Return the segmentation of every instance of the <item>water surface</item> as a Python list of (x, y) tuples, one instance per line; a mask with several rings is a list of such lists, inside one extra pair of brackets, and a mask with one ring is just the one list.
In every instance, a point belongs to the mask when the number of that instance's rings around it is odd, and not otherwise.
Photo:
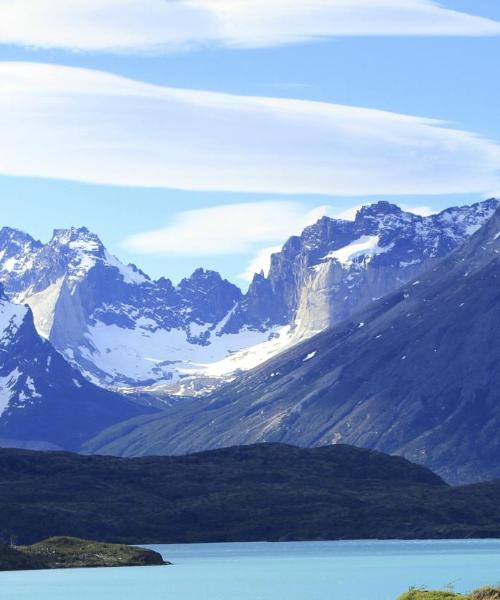
[(393, 600), (412, 585), (438, 588), (451, 584), (459, 591), (467, 591), (480, 585), (500, 583), (500, 540), (464, 541), (372, 541), (208, 544), (149, 546), (163, 553), (165, 558), (175, 563), (173, 567), (153, 567), (106, 569), (87, 569), (8, 573), (0, 573), (0, 600), (322, 600)]

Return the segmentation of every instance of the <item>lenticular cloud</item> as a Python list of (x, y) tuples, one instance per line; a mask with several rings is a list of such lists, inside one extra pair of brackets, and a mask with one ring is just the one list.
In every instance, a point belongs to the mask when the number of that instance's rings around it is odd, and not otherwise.
[(324, 103), (262, 97), (249, 97), (155, 86), (97, 71), (51, 65), (0, 62), (0, 174), (64, 179), (113, 185), (160, 187), (194, 190), (358, 195), (377, 194), (425, 194), (487, 191), (498, 187), (500, 148), (492, 142), (428, 119), (368, 109)]
[(308, 41), (336, 36), (404, 35), (471, 36), (499, 35), (500, 24), (493, 20), (447, 9), (432, 0), (0, 0), (0, 43), (49, 48), (59, 48), (88, 51), (129, 52), (176, 49), (211, 44), (229, 47), (249, 47), (270, 46)]

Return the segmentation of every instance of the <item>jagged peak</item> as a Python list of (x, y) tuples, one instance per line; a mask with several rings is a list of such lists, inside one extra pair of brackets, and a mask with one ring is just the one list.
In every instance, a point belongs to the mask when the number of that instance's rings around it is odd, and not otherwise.
[(495, 254), (498, 254), (498, 249), (500, 246), (500, 203), (498, 203), (495, 210), (492, 215), (480, 229), (472, 236), (470, 241), (471, 245), (475, 242), (481, 241), (482, 245), (480, 249), (485, 250), (486, 247), (490, 247), (488, 249), (493, 250)]
[(404, 211), (397, 205), (384, 200), (382, 200), (375, 203), (369, 205), (365, 205), (361, 207), (358, 211), (356, 215), (356, 220), (367, 217), (373, 217), (391, 215), (401, 215)]
[(500, 207), (500, 199), (494, 198), (495, 197), (474, 203), (470, 205), (457, 206), (449, 207), (441, 211), (435, 215), (432, 216), (439, 218), (446, 217), (446, 215), (451, 215), (463, 212), (472, 212), (470, 211), (482, 212), (491, 211), (492, 213)]
[(130, 269), (132, 272), (138, 276), (143, 278), (148, 281), (151, 281), (151, 279), (147, 273), (146, 273), (136, 265), (133, 263), (127, 263), (126, 268)]
[(104, 248), (104, 246), (97, 234), (93, 233), (86, 227), (72, 227), (64, 229), (55, 229), (51, 241), (50, 239), (49, 245), (65, 246), (87, 252), (92, 253), (101, 252)]
[(0, 229), (0, 243), (4, 244), (8, 242), (28, 242), (31, 244), (38, 246), (42, 246), (41, 242), (36, 240), (30, 235), (24, 231), (6, 226), (5, 226)]
[(215, 282), (224, 282), (223, 278), (217, 271), (206, 269), (200, 267), (194, 270), (192, 274), (188, 277), (182, 279), (178, 287), (181, 287), (188, 284), (192, 283)]
[(221, 275), (216, 271), (200, 267), (196, 269), (195, 269), (190, 278), (193, 279), (206, 279), (213, 278), (222, 279)]
[(207, 291), (216, 287), (218, 287), (232, 290), (235, 296), (241, 296), (242, 294), (240, 289), (235, 285), (222, 277), (219, 272), (209, 269), (197, 268), (190, 276), (181, 280), (176, 289), (180, 292), (185, 292), (188, 290), (194, 290)]
[(164, 277), (166, 276), (161, 276), (161, 277), (157, 279), (154, 283), (155, 283), (160, 287), (165, 290), (174, 290), (175, 288), (170, 278)]
[(287, 241), (285, 245), (294, 246), (301, 240), (309, 237), (315, 233), (328, 230), (333, 225), (341, 225), (345, 227), (357, 222), (358, 223), (367, 218), (383, 217), (389, 215), (400, 215), (407, 214), (398, 205), (382, 200), (375, 203), (363, 206), (358, 210), (354, 219), (347, 219), (334, 217), (330, 217), (325, 215), (319, 218), (315, 223), (304, 228), (300, 236), (291, 236)]

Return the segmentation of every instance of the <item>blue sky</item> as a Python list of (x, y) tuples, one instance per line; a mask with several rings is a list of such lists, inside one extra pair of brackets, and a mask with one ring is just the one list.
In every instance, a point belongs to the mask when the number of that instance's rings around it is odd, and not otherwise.
[[(50, 91), (50, 103), (37, 104), (39, 84), (22, 88), (3, 110), (2, 132), (11, 123), (29, 123), (29, 132), (12, 127), (0, 147), (0, 200), (4, 225), (19, 227), (46, 241), (55, 227), (85, 225), (98, 233), (110, 250), (124, 260), (134, 262), (153, 276), (167, 275), (176, 281), (200, 265), (216, 269), (244, 286), (240, 276), (261, 250), (275, 247), (322, 211), (335, 215), (351, 207), (383, 198), (405, 205), (435, 209), (475, 201), (496, 192), (497, 148), (500, 144), (498, 101), (500, 94), (500, 35), (478, 33), (422, 35), (324, 35), (327, 39), (281, 44), (266, 40), (263, 47), (234, 47), (234, 42), (162, 48), (78, 48), (78, 44), (98, 42), (81, 38), (61, 42), (49, 25), (42, 45), (57, 47), (28, 49), (37, 39), (22, 38), (12, 39), (0, 28), (0, 61), (13, 63), (17, 79), (18, 62), (57, 65)], [(96, 85), (116, 86), (114, 81), (88, 79), (85, 104), (64, 105), (69, 95), (59, 82), (82, 85), (78, 71), (60, 71), (59, 66), (86, 68), (168, 88), (221, 92), (232, 96), (207, 98), (218, 110), (209, 116), (210, 127), (193, 112), (173, 104), (158, 109), (154, 98), (142, 108), (139, 88), (118, 107), (121, 128), (131, 113), (135, 126), (103, 151), (97, 144), (95, 164), (73, 143), (66, 148), (68, 120), (73, 114), (77, 124)], [(290, 98), (446, 121), (447, 125), (431, 126), (416, 120), (399, 129), (398, 118), (379, 124), (378, 117), (349, 110), (325, 113), (310, 102), (298, 108), (289, 103)], [(440, 6), (500, 22), (500, 5), (490, 0), (449, 0)], [(277, 109), (290, 115), (288, 123), (273, 123), (276, 108), (271, 104), (262, 116), (253, 105), (241, 108), (240, 96), (287, 99)], [(241, 140), (241, 161), (256, 162), (251, 173), (240, 169), (239, 163), (228, 173), (223, 164), (233, 153), (231, 133)], [(199, 229), (186, 237), (187, 220), (178, 213), (241, 203), (245, 210), (187, 214)], [(94, 130), (107, 128), (114, 106), (93, 104)], [(361, 123), (392, 132), (381, 137), (380, 162), (377, 156), (377, 139), (356, 137)], [(212, 135), (214, 121), (222, 140), (205, 166), (203, 158), (204, 140)], [(296, 152), (278, 142), (289, 135), (285, 125), (292, 128), (289, 145), (303, 140), (310, 154)], [(338, 119), (331, 131), (331, 140), (342, 139), (332, 150), (322, 119)], [(226, 232), (235, 234), (234, 251), (217, 242)], [(307, 112), (307, 120), (296, 131), (290, 124), (298, 112)], [(271, 232), (265, 221), (274, 221), (282, 201), (284, 218)], [(179, 146), (179, 155), (161, 143), (172, 133)], [(481, 140), (449, 136), (447, 130), (472, 132)], [(66, 130), (47, 111), (56, 102)], [(414, 173), (408, 168), (412, 161), (424, 163), (429, 154), (429, 164)], [(260, 128), (276, 134), (259, 146)], [(8, 85), (13, 69), (3, 70), (0, 62), (0, 75)], [(190, 121), (201, 131), (199, 139), (190, 135)], [(244, 46), (257, 45), (246, 28)], [(38, 131), (38, 123), (45, 118), (51, 129)], [(187, 95), (182, 103), (208, 102)], [(353, 153), (345, 164), (339, 158), (345, 150)], [(367, 167), (366, 185), (360, 185), (364, 163)], [(162, 164), (171, 165), (172, 174), (163, 175)], [(246, 110), (250, 112), (248, 128), (242, 128)], [(38, 71), (29, 71), (27, 82), (39, 76)], [(396, 147), (385, 147), (394, 136), (398, 136)], [(133, 153), (135, 142), (142, 161), (138, 163)], [(183, 177), (177, 176), (186, 163), (190, 168)], [(111, 114), (100, 122), (94, 113)], [(193, 148), (201, 138), (202, 144), (199, 154)], [(342, 177), (354, 164), (352, 177)], [(86, 183), (78, 182), (80, 166)], [(146, 92), (156, 98), (159, 87)], [(109, 144), (112, 129), (102, 138)], [(155, 231), (155, 237), (135, 235)], [(351, 128), (345, 133), (342, 123), (349, 122)], [(204, 243), (207, 228), (214, 230)], [(385, 175), (377, 177), (377, 164)], [(229, 217), (240, 221), (235, 228)], [(55, 129), (53, 149), (50, 133)], [(325, 129), (325, 139), (316, 139)], [(334, 175), (329, 176), (330, 159)], [(67, 154), (74, 152), (73, 164)]]

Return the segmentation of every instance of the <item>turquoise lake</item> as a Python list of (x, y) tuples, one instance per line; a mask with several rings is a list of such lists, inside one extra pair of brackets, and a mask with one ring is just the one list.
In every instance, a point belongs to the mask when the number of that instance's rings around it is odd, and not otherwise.
[(441, 588), (451, 583), (457, 591), (468, 591), (472, 588), (500, 582), (500, 540), (467, 541), (373, 541), (209, 544), (151, 546), (176, 565), (167, 567), (156, 567), (0, 573), (0, 600), (297, 600), (395, 600), (398, 595), (413, 585)]

